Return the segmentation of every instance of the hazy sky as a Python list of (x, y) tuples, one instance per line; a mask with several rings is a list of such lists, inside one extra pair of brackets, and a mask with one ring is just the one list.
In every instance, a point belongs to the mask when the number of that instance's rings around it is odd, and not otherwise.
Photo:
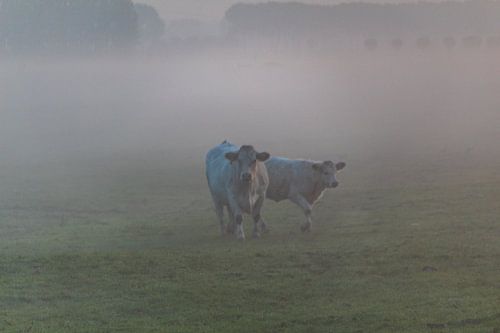
[[(256, 0), (252, 1), (236, 0), (134, 0), (137, 2), (147, 3), (155, 6), (158, 10), (164, 19), (169, 20), (183, 18), (192, 18), (210, 21), (218, 20), (222, 18), (226, 10), (233, 4), (239, 2), (248, 2), (252, 3), (259, 2), (269, 2)], [(382, 3), (407, 2), (416, 2), (416, 0), (333, 0), (302, 0), (296, 2), (326, 4), (331, 4), (351, 2), (377, 2)], [(287, 2), (287, 0), (275, 0), (273, 1)]]

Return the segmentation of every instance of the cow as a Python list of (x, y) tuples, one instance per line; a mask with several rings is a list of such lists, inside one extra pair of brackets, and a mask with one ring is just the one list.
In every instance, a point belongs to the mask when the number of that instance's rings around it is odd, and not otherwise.
[[(264, 162), (270, 158), (270, 154), (266, 152), (258, 152), (250, 145), (245, 145), (238, 147), (224, 140), (224, 142), (210, 150), (206, 156), (206, 176), (220, 226), (221, 234), (232, 231), (234, 225), (237, 238), (243, 240), (245, 236), (242, 223), (243, 219), (242, 214), (244, 213), (252, 215), (254, 222), (253, 237), (257, 239), (260, 235), (258, 227), (265, 228), (265, 223), (261, 216), (261, 210), (264, 203), (267, 188), (270, 183)], [(223, 219), (223, 211), (225, 206), (227, 209), (230, 222), (226, 231)]]
[(311, 215), (313, 206), (323, 195), (325, 189), (337, 187), (339, 184), (336, 178), (337, 171), (344, 169), (347, 164), (343, 162), (335, 163), (328, 161), (323, 162), (307, 160), (296, 160), (279, 157), (272, 157), (265, 163), (268, 171), (270, 182), (267, 190), (266, 197), (277, 202), (288, 199), (303, 209), (307, 221), (301, 227), (302, 232), (307, 232), (311, 230), (312, 224)]

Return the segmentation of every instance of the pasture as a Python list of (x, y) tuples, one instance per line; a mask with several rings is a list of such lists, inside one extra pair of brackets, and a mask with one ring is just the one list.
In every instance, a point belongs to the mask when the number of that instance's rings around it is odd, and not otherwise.
[[(30, 166), (4, 166), (1, 171), (0, 226), (0, 332), (394, 332), (498, 332), (500, 328), (500, 249), (498, 221), (500, 214), (500, 173), (494, 160), (477, 164), (470, 155), (442, 153), (420, 162), (400, 160), (391, 162), (350, 160), (346, 169), (339, 175), (340, 187), (327, 193), (314, 212), (313, 231), (306, 235), (298, 230), (303, 218), (300, 209), (288, 202), (277, 204), (267, 201), (263, 212), (271, 231), (258, 240), (237, 241), (230, 236), (221, 238), (204, 177), (202, 158), (184, 164), (171, 162), (173, 158), (81, 161)], [(250, 235), (251, 219), (246, 217), (245, 228)], [(37, 177), (29, 177), (35, 169)]]
[[(280, 56), (278, 66), (264, 66), (271, 56), (258, 57), (218, 52), (183, 58), (92, 61), (0, 62), (0, 332), (164, 332), (168, 333), (301, 332), (381, 332), (500, 332), (500, 159), (497, 141), (500, 136), (498, 56), (471, 53), (339, 56), (322, 59)], [(299, 226), (305, 217), (298, 207), (288, 202), (266, 202), (262, 213), (271, 231), (258, 240), (237, 241), (232, 237), (221, 237), (203, 171), (205, 151), (225, 139), (283, 156), (348, 162), (339, 176), (340, 188), (328, 191), (313, 212), (313, 232), (302, 235)], [(251, 218), (243, 220), (247, 235), (251, 235)]]

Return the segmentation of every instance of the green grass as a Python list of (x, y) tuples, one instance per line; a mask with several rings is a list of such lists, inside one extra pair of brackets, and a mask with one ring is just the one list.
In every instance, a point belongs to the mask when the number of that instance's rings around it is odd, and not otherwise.
[[(154, 166), (112, 168), (107, 171), (69, 174), (8, 177), (12, 171), (4, 171), (1, 178), (0, 219), (0, 332), (414, 332), (500, 332), (500, 326), (500, 176), (494, 168), (461, 165), (457, 168), (432, 166), (432, 172), (419, 165), (394, 165), (383, 170), (355, 162), (340, 177), (342, 187), (328, 193), (314, 211), (314, 230), (309, 234), (300, 234), (299, 225), (303, 219), (300, 210), (291, 204), (266, 202), (265, 215), (271, 230), (259, 240), (237, 241), (229, 237), (221, 238), (201, 169)], [(245, 227), (250, 236), (251, 224), (247, 217)]]

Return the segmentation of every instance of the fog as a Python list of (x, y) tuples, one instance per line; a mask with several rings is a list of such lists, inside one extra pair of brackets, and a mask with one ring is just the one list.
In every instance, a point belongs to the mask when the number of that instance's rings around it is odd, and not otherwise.
[[(500, 82), (498, 21), (495, 14), (499, 3), (492, 1), (436, 4), (308, 6), (296, 3), (236, 4), (226, 11), (217, 35), (203, 33), (203, 26), (195, 22), (181, 24), (179, 28), (190, 32), (172, 37), (154, 8), (123, 0), (106, 3), (106, 15), (97, 15), (100, 3), (31, 2), (29, 6), (10, 0), (0, 0), (0, 16), (4, 19), (0, 29), (0, 163), (20, 171), (27, 167), (32, 178), (40, 170), (74, 172), (81, 168), (101, 167), (105, 162), (114, 166), (133, 162), (154, 164), (161, 168), (202, 168), (205, 151), (226, 139), (237, 144), (251, 144), (274, 155), (316, 159), (344, 159), (359, 167), (379, 162), (389, 164), (449, 160), (494, 161), (498, 153), (494, 142), (499, 136)], [(16, 24), (25, 17), (32, 18), (26, 26)], [(448, 15), (446, 21), (441, 20), (443, 12)], [(37, 15), (43, 9), (48, 16)]]
[(187, 163), (201, 163), (204, 151), (227, 138), (237, 144), (248, 143), (277, 154), (289, 153), (296, 157), (324, 159), (341, 156), (364, 158), (411, 156), (449, 151), (475, 151), (487, 154), (496, 153), (495, 141), (499, 133), (500, 80), (497, 54), (480, 52), (428, 53), (416, 51), (395, 54), (364, 52), (327, 56), (253, 53), (247, 50), (214, 50), (198, 55), (173, 56), (165, 58), (135, 58), (88, 60), (12, 60), (1, 64), (1, 129), (0, 138), (3, 163), (41, 163), (77, 159), (108, 159), (118, 156), (170, 156), (173, 164), (185, 158)]

